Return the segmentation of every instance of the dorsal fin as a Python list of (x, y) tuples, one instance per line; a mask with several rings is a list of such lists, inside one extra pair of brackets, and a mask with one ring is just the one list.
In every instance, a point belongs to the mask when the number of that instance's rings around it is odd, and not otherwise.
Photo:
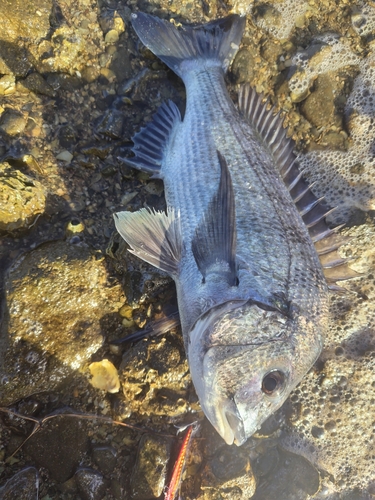
[(359, 274), (349, 268), (346, 259), (341, 259), (336, 250), (347, 240), (335, 233), (341, 226), (331, 230), (326, 223), (325, 218), (336, 209), (328, 209), (324, 203), (324, 198), (317, 198), (313, 193), (309, 184), (303, 177), (303, 172), (299, 167), (298, 160), (294, 152), (295, 142), (286, 136), (286, 131), (283, 127), (283, 122), (280, 113), (276, 113), (273, 107), (267, 109), (269, 102), (263, 102), (263, 96), (258, 94), (248, 83), (240, 87), (239, 96), (239, 109), (252, 126), (269, 149), (275, 161), (275, 165), (279, 172), (306, 226), (313, 241), (322, 264), (323, 270), (329, 287), (333, 289), (339, 288), (332, 285), (337, 281), (359, 276)]
[(227, 163), (224, 157), (217, 151), (218, 158), (220, 166), (220, 180), (218, 189), (210, 203), (207, 210), (197, 228), (192, 243), (192, 249), (195, 260), (204, 280), (210, 272), (222, 275), (223, 279), (231, 286), (237, 285), (236, 252), (236, 243), (237, 239), (235, 213), (235, 201), (233, 187), (230, 174)]
[(173, 276), (178, 274), (182, 248), (182, 241), (179, 215), (176, 216), (173, 210), (169, 210), (168, 214), (143, 208), (136, 212), (119, 212), (114, 214), (114, 218), (117, 231), (131, 247), (131, 252), (143, 260)]
[(132, 149), (135, 156), (131, 158), (120, 158), (127, 164), (132, 167), (152, 174), (154, 178), (159, 177), (161, 166), (165, 151), (171, 136), (171, 134), (176, 124), (181, 122), (181, 116), (178, 107), (170, 100), (161, 105), (156, 113), (148, 124), (133, 136), (134, 145)]

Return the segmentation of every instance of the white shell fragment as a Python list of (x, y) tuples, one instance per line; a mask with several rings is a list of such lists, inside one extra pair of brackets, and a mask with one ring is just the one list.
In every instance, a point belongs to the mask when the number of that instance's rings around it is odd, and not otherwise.
[(90, 363), (89, 367), (92, 378), (90, 381), (93, 387), (102, 390), (104, 390), (110, 393), (115, 393), (119, 391), (120, 387), (120, 383), (117, 369), (115, 367), (109, 360), (105, 359), (99, 362)]

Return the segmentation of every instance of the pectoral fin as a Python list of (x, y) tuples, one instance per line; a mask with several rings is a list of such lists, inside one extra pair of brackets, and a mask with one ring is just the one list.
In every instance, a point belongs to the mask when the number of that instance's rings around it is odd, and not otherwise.
[(179, 215), (176, 215), (173, 210), (169, 210), (167, 214), (163, 212), (159, 212), (143, 208), (136, 212), (121, 212), (114, 214), (114, 218), (117, 231), (131, 247), (131, 252), (143, 260), (173, 276), (178, 275), (179, 263), (181, 258), (182, 242)]
[(195, 235), (192, 242), (192, 250), (198, 268), (204, 279), (213, 271), (222, 275), (229, 285), (233, 286), (237, 284), (236, 253), (236, 239), (235, 198), (230, 174), (226, 160), (219, 152), (217, 152), (221, 171), (220, 181), (218, 190), (209, 205), (207, 210), (195, 231)]

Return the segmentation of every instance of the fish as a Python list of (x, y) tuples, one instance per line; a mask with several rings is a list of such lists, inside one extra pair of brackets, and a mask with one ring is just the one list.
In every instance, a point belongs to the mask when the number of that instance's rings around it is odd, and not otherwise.
[(227, 444), (240, 446), (260, 429), (264, 421), (280, 407), (316, 361), (322, 349), (325, 333), (329, 327), (329, 289), (340, 289), (336, 282), (355, 275), (336, 251), (344, 241), (337, 228), (329, 229), (325, 218), (330, 212), (322, 199), (317, 199), (299, 169), (293, 141), (287, 137), (282, 118), (248, 83), (240, 87), (237, 107), (226, 89), (225, 75), (240, 45), (246, 22), (245, 18), (235, 14), (199, 26), (185, 25), (179, 28), (167, 21), (138, 11), (132, 15), (132, 25), (142, 43), (182, 79), (186, 89), (186, 108), (183, 118), (176, 104), (171, 101), (164, 102), (148, 124), (133, 136), (133, 157), (123, 159), (128, 165), (163, 180), (167, 208), (164, 212), (145, 207), (135, 212), (123, 211), (114, 214), (116, 228), (136, 256), (170, 275), (175, 280), (180, 321), (191, 377), (204, 414)]

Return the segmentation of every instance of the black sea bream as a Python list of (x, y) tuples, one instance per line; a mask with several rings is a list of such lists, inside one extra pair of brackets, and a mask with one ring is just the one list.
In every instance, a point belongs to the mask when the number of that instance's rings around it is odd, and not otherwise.
[(204, 413), (226, 443), (240, 445), (258, 429), (267, 417), (277, 410), (319, 356), (328, 324), (328, 286), (323, 267), (329, 283), (349, 273), (344, 261), (338, 259), (339, 237), (325, 225), (325, 210), (300, 175), (293, 151), (293, 144), (285, 135), (280, 117), (266, 108), (261, 99), (249, 86), (241, 87), (238, 111), (225, 89), (224, 74), (239, 47), (246, 19), (235, 15), (197, 27), (176, 28), (173, 24), (143, 13), (132, 15), (133, 27), (143, 43), (183, 79), (188, 94), (184, 119), (173, 102), (164, 103), (149, 124), (134, 136), (134, 157), (127, 159), (128, 164), (164, 181), (167, 213), (143, 209), (135, 213), (121, 212), (115, 215), (116, 228), (137, 256), (170, 274), (176, 282), (180, 318), (192, 379)]

